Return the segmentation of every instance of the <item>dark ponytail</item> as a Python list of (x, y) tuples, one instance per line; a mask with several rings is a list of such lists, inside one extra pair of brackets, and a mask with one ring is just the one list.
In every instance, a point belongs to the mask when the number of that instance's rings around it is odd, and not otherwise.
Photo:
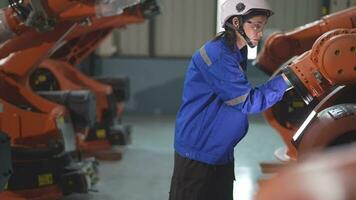
[[(237, 37), (234, 29), (233, 29), (225, 24), (223, 28), (226, 29), (218, 34), (214, 39), (214, 40), (218, 40), (222, 38), (224, 39), (224, 40), (230, 48), (232, 50), (238, 50), (236, 48)], [(234, 16), (232, 17), (231, 17), (225, 22), (232, 24), (232, 20)]]

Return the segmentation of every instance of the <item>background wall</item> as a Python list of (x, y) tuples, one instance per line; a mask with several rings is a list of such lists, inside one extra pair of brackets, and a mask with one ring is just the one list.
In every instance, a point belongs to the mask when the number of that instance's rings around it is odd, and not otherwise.
[(322, 13), (322, 0), (267, 0), (272, 8), (275, 12), (275, 15), (270, 19), (269, 23), (268, 28), (280, 30), (285, 31), (312, 21), (321, 17)]
[[(119, 47), (118, 54), (123, 55), (159, 56), (172, 57), (184, 57), (188, 56), (199, 46), (205, 41), (212, 37), (215, 31), (216, 0), (163, 0), (159, 2), (163, 13), (156, 17), (149, 23), (147, 22), (143, 24), (130, 27), (125, 30), (118, 30), (114, 32), (114, 45)], [(148, 52), (150, 48), (152, 52)]]
[(130, 77), (131, 96), (129, 101), (126, 105), (126, 112), (130, 114), (142, 114), (146, 115), (155, 114), (162, 114), (166, 115), (175, 114), (178, 109), (181, 99), (181, 95), (183, 84), (184, 74), (189, 61), (188, 59), (155, 59), (141, 58), (137, 59), (127, 58), (114, 58), (110, 59), (105, 59), (100, 61), (96, 68), (97, 69), (96, 74), (102, 74), (106, 75), (110, 74), (117, 75), (125, 75)]
[[(153, 19), (151, 23), (147, 22), (143, 24), (139, 25), (130, 26), (126, 29), (116, 30), (114, 34), (114, 46), (118, 47), (117, 55), (134, 56), (142, 56), (171, 57), (190, 57), (194, 50), (198, 48), (206, 41), (210, 39), (215, 35), (216, 31), (217, 0), (161, 0), (162, 9), (162, 13)], [(268, 0), (275, 14), (270, 20), (267, 28), (273, 30), (287, 30), (315, 20), (321, 17), (321, 12), (322, 0)], [(152, 32), (148, 31), (152, 28)]]
[[(175, 115), (179, 108), (181, 101), (183, 86), (185, 72), (189, 63), (189, 59), (167, 59), (159, 58), (155, 59), (141, 58), (137, 59), (127, 58), (112, 58), (100, 60), (97, 65), (95, 74), (106, 75), (124, 75), (130, 77), (131, 85), (131, 95), (129, 100), (126, 105), (126, 113), (133, 115)], [(266, 75), (254, 67), (249, 63), (247, 74), (248, 74), (249, 80), (254, 86), (268, 79)]]
[(356, 0), (331, 0), (330, 3), (330, 11), (331, 13), (344, 9), (348, 7), (356, 6)]
[(4, 0), (3, 0), (1, 1), (0, 2), (0, 8), (2, 8), (8, 5), (8, 2)]

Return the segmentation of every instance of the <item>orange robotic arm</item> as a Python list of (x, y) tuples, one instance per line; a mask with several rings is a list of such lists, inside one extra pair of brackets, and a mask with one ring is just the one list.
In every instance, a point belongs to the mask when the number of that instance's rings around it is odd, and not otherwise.
[[(28, 27), (36, 27), (40, 31), (51, 30), (55, 25), (56, 21), (64, 21), (69, 20), (74, 21), (88, 16), (92, 16), (96, 14), (94, 3), (91, 1), (86, 1), (54, 0), (43, 1), (33, 0), (29, 0), (24, 3), (21, 3), (17, 1), (10, 1), (10, 7), (2, 10), (0, 12), (1, 27), (0, 32), (1, 38), (0, 42), (3, 42), (15, 36), (32, 29)], [(73, 12), (73, 9), (76, 9), (76, 12)]]
[[(278, 149), (275, 153), (277, 157), (282, 160), (296, 159), (299, 149), (296, 149), (292, 139), (293, 136), (302, 124), (305, 118), (310, 119), (307, 115), (318, 105), (325, 105), (324, 101), (329, 94), (338, 86), (343, 85), (347, 85), (348, 91), (355, 85), (356, 75), (356, 38), (355, 29), (338, 29), (328, 32), (318, 38), (311, 49), (280, 68), (274, 74), (282, 73), (287, 77), (294, 89), (286, 93), (282, 101), (275, 105), (264, 113), (265, 118), (280, 135), (287, 146), (287, 149), (283, 148)], [(332, 100), (326, 105), (331, 106), (335, 103), (354, 103), (350, 99), (353, 93), (340, 92), (334, 95), (339, 98)]]
[[(48, 136), (53, 135), (59, 128), (54, 116), (61, 116), (65, 111), (63, 107), (54, 104), (46, 101), (33, 93), (16, 82), (18, 75), (22, 75), (28, 73), (30, 67), (36, 66), (42, 59), (50, 53), (56, 45), (56, 43), (51, 44), (47, 41), (63, 41), (63, 35), (72, 30), (71, 28), (75, 21), (79, 20), (79, 16), (83, 16), (80, 12), (71, 9), (74, 6), (84, 7), (91, 4), (92, 8), (92, 12), (88, 14), (88, 17), (96, 15), (96, 6), (104, 4), (94, 4), (99, 1), (83, 1), (49, 0), (47, 1), (29, 1), (11, 8), (5, 9), (4, 16), (7, 21), (15, 23), (7, 23), (7, 27), (19, 27), (21, 31), (21, 35), (7, 41), (1, 46), (0, 51), (1, 58), (6, 57), (9, 53), (18, 52), (8, 57), (1, 64), (1, 87), (7, 89), (8, 93), (4, 93), (1, 99), (5, 99), (2, 103), (7, 106), (5, 110), (10, 112), (2, 112), (2, 128), (12, 136), (20, 136), (24, 137), (25, 135), (34, 139), (43, 135)], [(33, 28), (29, 28), (24, 25), (25, 18), (18, 16), (22, 13), (14, 9), (20, 9), (20, 6), (30, 5), (34, 9), (39, 2), (47, 2), (42, 4), (46, 8), (48, 16), (52, 16), (55, 12), (59, 16), (65, 12), (67, 17), (71, 13), (72, 18), (60, 17), (56, 17), (57, 21), (65, 20), (56, 25), (54, 31), (48, 31), (45, 33), (40, 33)], [(42, 114), (35, 113), (19, 108), (14, 105), (10, 105), (7, 100), (12, 103), (20, 101), (25, 101), (37, 110)], [(31, 55), (31, 48), (37, 45), (40, 55), (36, 56)], [(13, 139), (23, 144), (22, 138), (13, 137)], [(7, 114), (16, 113), (10, 116), (17, 116), (18, 120), (8, 117)], [(43, 120), (32, 121), (33, 118), (32, 114)], [(19, 128), (16, 123), (20, 121), (23, 123)], [(71, 12), (62, 8), (65, 4)], [(67, 19), (74, 19), (73, 16), (78, 16), (73, 22)], [(63, 2), (61, 6), (54, 4), (59, 2)], [(38, 29), (40, 23), (34, 23)], [(52, 134), (41, 134), (44, 132), (49, 132)], [(43, 121), (48, 121), (48, 124), (44, 124)], [(27, 129), (23, 124), (28, 125)], [(8, 30), (18, 30), (9, 28)], [(26, 141), (31, 143), (30, 139)], [(35, 128), (30, 130), (29, 127)], [(44, 138), (42, 141), (47, 142)], [(30, 120), (22, 120), (26, 118)]]
[[(119, 0), (106, 1), (104, 0), (49, 0), (45, 1), (33, 0), (29, 0), (24, 3), (19, 3), (17, 0), (9, 5), (12, 7), (0, 10), (0, 41), (1, 47), (0, 58), (4, 58), (10, 53), (26, 48), (40, 44), (49, 39), (45, 37), (40, 37), (41, 40), (37, 39), (33, 39), (33, 35), (38, 35), (38, 32), (44, 32), (52, 30), (60, 23), (71, 22), (71, 23), (80, 22), (87, 18), (109, 16), (123, 12), (123, 9), (139, 2), (139, 0), (130, 0), (123, 2)], [(16, 42), (10, 40), (16, 36)]]
[(160, 8), (156, 1), (157, 0), (147, 0), (142, 3), (135, 6), (133, 6), (126, 10), (120, 15), (113, 16), (104, 18), (93, 18), (89, 26), (83, 26), (77, 27), (75, 31), (70, 34), (66, 38), (67, 42), (56, 51), (50, 58), (55, 59), (66, 61), (74, 65), (78, 64), (85, 58), (92, 53), (105, 38), (116, 28), (121, 28), (125, 27), (130, 24), (139, 23), (143, 23), (147, 19), (159, 14)]
[(262, 50), (259, 54), (257, 59), (258, 65), (265, 73), (271, 74), (279, 68), (281, 64), (283, 64), (294, 56), (299, 55), (311, 48), (317, 38), (323, 34), (331, 30), (340, 28), (344, 28), (349, 29), (356, 28), (356, 7), (353, 7), (346, 10), (335, 13), (324, 17), (319, 20), (300, 27), (292, 31), (285, 33), (275, 33), (270, 36), (267, 40)]
[(92, 16), (101, 17), (105, 16), (105, 17), (122, 13), (124, 8), (131, 6), (140, 2), (140, 0), (130, 0), (126, 1), (114, 0), (109, 1), (103, 0), (26, 0), (23, 2), (17, 0), (13, 0), (8, 2), (10, 3), (10, 8), (4, 10), (2, 20), (9, 26), (3, 28), (11, 29), (16, 33), (24, 27), (35, 27), (40, 31), (52, 30), (57, 21), (72, 21), (81, 20), (84, 18)]
[[(69, 1), (65, 0), (57, 1), (49, 0), (46, 5), (57, 9), (48, 9), (50, 14), (46, 14), (46, 16), (57, 14), (57, 18), (54, 18), (57, 23), (52, 29), (52, 31), (40, 32), (28, 27), (24, 26), (20, 19), (22, 17), (14, 17), (15, 9), (7, 9), (5, 13), (13, 13), (11, 14), (2, 15), (4, 18), (3, 22), (11, 22), (9, 23), (2, 23), (7, 33), (3, 38), (6, 38), (6, 42), (1, 45), (0, 52), (0, 58), (6, 58), (10, 53), (28, 50), (35, 49), (34, 47), (43, 47), (43, 52), (36, 52), (41, 55), (48, 56), (46, 52), (53, 53), (56, 47), (60, 47), (60, 45), (64, 43), (64, 40), (69, 40), (68, 33), (72, 34), (79, 29), (76, 22), (80, 20), (85, 20), (84, 16), (96, 18), (97, 15), (101, 16), (104, 14), (109, 15), (110, 13), (114, 14), (113, 9), (108, 9), (104, 11), (99, 11), (102, 9), (113, 4), (113, 2), (122, 2), (118, 0), (108, 1), (110, 3), (100, 3), (101, 1), (92, 0), (82, 1)], [(29, 68), (35, 65), (34, 62), (29, 62), (28, 60), (33, 60), (38, 61), (38, 57), (31, 56), (21, 65), (17, 64), (15, 70), (13, 64), (9, 69), (3, 66), (4, 70), (11, 74), (16, 74), (17, 77), (27, 73)], [(139, 0), (129, 0), (114, 6), (113, 7), (121, 13), (123, 9), (137, 2)], [(48, 22), (39, 22), (28, 23), (36, 25), (37, 30), (44, 30), (42, 29), (51, 30), (47, 26)], [(22, 30), (14, 32), (21, 34), (9, 40), (9, 35), (14, 36), (14, 33), (10, 34), (11, 30), (15, 30), (18, 29)], [(64, 6), (57, 6), (56, 3), (63, 1), (64, 5), (67, 1), (67, 6), (68, 10), (60, 9)], [(5, 62), (10, 63), (11, 59), (18, 63), (19, 58), (10, 58)], [(79, 7), (78, 11), (71, 8)], [(92, 5), (90, 10), (88, 5)], [(86, 11), (91, 10), (91, 12)]]
[(334, 86), (343, 85), (354, 84), (356, 80), (356, 29), (335, 29), (337, 30), (330, 31), (321, 36), (314, 44), (311, 50), (305, 53), (288, 64), (282, 71), (287, 77), (298, 93), (308, 105), (314, 98), (321, 98), (331, 91)]
[(51, 84), (49, 80), (58, 81), (57, 87), (52, 87), (53, 90), (59, 89), (64, 90), (82, 88), (87, 88), (94, 92), (97, 100), (97, 128), (103, 127), (109, 135), (113, 136), (119, 126), (114, 125), (117, 121), (119, 116), (116, 110), (114, 97), (117, 93), (113, 93), (112, 86), (106, 85), (86, 76), (73, 66), (79, 64), (83, 58), (84, 58), (94, 51), (97, 46), (108, 34), (112, 32), (114, 28), (121, 28), (133, 23), (142, 23), (145, 19), (153, 16), (159, 12), (159, 7), (155, 0), (147, 0), (142, 3), (131, 7), (127, 9), (121, 14), (116, 16), (101, 18), (100, 19), (96, 18), (90, 21), (90, 26), (79, 26), (70, 34), (66, 38), (66, 43), (59, 48), (51, 57), (53, 59), (44, 61), (39, 69), (35, 72), (37, 75), (31, 76), (30, 83), (34, 80), (38, 80), (39, 74), (54, 74), (52, 79), (48, 78), (47, 81), (42, 84), (31, 84), (32, 89), (39, 88), (44, 86), (48, 88)]
[[(8, 76), (14, 79), (19, 83), (23, 85), (27, 84), (26, 78), (29, 73), (46, 57), (52, 52), (54, 51), (57, 46), (58, 42), (61, 44), (67, 39), (69, 39), (69, 33), (73, 33), (73, 30), (83, 26), (75, 26), (75, 22), (67, 21), (57, 24), (53, 31), (48, 31), (44, 33), (40, 33), (33, 31), (29, 34), (30, 33), (25, 33), (20, 36), (13, 39), (5, 43), (3, 47), (0, 50), (0, 54), (2, 53), (5, 46), (10, 43), (15, 47), (19, 46), (22, 47), (21, 51), (18, 51), (10, 56), (1, 64), (2, 68), (0, 71), (4, 72)], [(36, 107), (38, 106), (40, 110), (46, 113), (49, 109), (43, 109), (44, 103), (40, 104), (36, 101), (31, 103)], [(34, 46), (34, 42), (31, 38), (37, 39), (40, 45)], [(28, 47), (26, 49), (22, 49), (24, 44), (18, 41), (27, 42)], [(24, 40), (18, 40), (18, 38), (22, 38)], [(10, 49), (6, 52), (12, 52)], [(28, 38), (29, 35), (33, 37)], [(112, 90), (109, 88), (109, 92)], [(25, 96), (28, 97), (29, 95)]]
[(355, 158), (356, 149), (356, 145), (349, 145), (332, 151), (330, 152), (314, 154), (300, 163), (285, 169), (280, 173), (263, 183), (262, 184), (254, 200), (322, 200), (333, 200), (337, 199), (342, 200), (349, 200), (356, 199), (356, 184), (355, 180), (356, 176), (356, 156)]

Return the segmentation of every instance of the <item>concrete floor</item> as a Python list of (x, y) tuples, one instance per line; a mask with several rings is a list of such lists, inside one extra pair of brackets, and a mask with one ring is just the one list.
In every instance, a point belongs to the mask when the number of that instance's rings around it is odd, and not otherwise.
[[(173, 150), (174, 116), (168, 117), (126, 117), (124, 122), (133, 125), (132, 144), (123, 148), (123, 159), (115, 162), (100, 162), (100, 176), (101, 180), (97, 186), (98, 192), (82, 195), (73, 195), (63, 198), (63, 200), (164, 200), (168, 199), (168, 195), (173, 166)], [(252, 116), (250, 119), (250, 128), (249, 133), (243, 141), (237, 146), (235, 151), (236, 165), (235, 169), (236, 179), (234, 190), (234, 198), (240, 200), (251, 200), (256, 189), (257, 185), (257, 181), (261, 174), (259, 164), (262, 161), (270, 161), (275, 160), (273, 154), (274, 150), (283, 144), (276, 133), (269, 127), (261, 116)]]

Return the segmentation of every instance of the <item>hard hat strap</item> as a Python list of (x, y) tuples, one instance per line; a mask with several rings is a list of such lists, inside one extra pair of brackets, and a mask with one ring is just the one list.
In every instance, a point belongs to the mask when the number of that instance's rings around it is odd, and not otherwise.
[[(229, 26), (227, 27), (231, 28), (239, 33), (244, 39), (249, 47), (254, 48), (255, 46), (251, 41), (249, 37), (248, 37), (243, 29), (242, 23), (239, 23), (242, 25), (238, 27), (233, 26), (231, 23), (227, 22), (226, 24), (225, 22), (226, 26)], [(240, 20), (239, 18), (240, 22), (242, 22), (241, 18)]]

